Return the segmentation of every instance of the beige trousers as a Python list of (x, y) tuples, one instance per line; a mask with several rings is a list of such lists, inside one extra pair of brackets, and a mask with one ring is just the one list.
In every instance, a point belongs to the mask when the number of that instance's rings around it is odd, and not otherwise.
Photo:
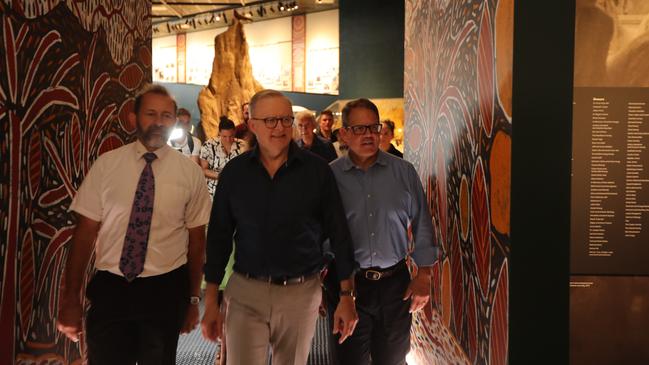
[(272, 365), (305, 365), (307, 361), (316, 323), (321, 296), (320, 280), (316, 277), (301, 284), (281, 286), (247, 278), (237, 273), (232, 274), (225, 291), (225, 299), (229, 302), (225, 322), (226, 331), (227, 359), (227, 365), (268, 365), (269, 345), (272, 349)]

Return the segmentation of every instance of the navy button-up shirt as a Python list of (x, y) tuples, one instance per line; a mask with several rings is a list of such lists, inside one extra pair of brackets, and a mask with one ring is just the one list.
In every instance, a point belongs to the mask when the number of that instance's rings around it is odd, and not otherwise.
[(417, 265), (422, 267), (432, 265), (438, 256), (437, 248), (433, 243), (432, 221), (421, 182), (415, 169), (411, 163), (379, 150), (377, 159), (366, 172), (355, 166), (348, 156), (342, 157), (331, 163), (345, 209), (348, 223), (351, 230), (355, 257), (361, 268), (377, 267), (386, 268), (394, 265), (405, 258), (409, 251), (408, 227), (411, 225), (414, 238), (414, 250), (411, 255)]
[(324, 266), (323, 241), (329, 237), (332, 250), (336, 257), (336, 267), (340, 280), (349, 278), (355, 266), (350, 235), (341, 200), (333, 174), (326, 162), (316, 155), (300, 149), (295, 143), (291, 143), (287, 162), (278, 170), (272, 179), (258, 157), (258, 147), (233, 159), (223, 168), (215, 193), (207, 237), (207, 261), (205, 267), (206, 282), (221, 283), (233, 245), (233, 237), (236, 244), (234, 270), (238, 272), (257, 276), (292, 277), (314, 273)]
[(297, 145), (301, 148), (308, 150), (324, 159), (328, 162), (335, 160), (338, 156), (332, 143), (314, 134), (314, 139), (310, 148), (306, 148), (303, 141), (301, 139), (297, 140)]

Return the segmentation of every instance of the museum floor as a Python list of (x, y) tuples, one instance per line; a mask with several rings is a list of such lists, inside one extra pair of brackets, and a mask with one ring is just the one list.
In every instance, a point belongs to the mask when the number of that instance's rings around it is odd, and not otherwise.
[[(178, 345), (176, 365), (210, 365), (215, 364), (216, 353), (218, 350), (218, 345), (208, 341), (203, 338), (199, 326), (195, 330), (188, 334), (180, 336)], [(329, 351), (327, 318), (319, 318), (317, 324), (315, 338), (313, 343), (310, 357), (308, 361), (307, 365), (333, 365)], [(204, 305), (201, 301), (201, 318), (204, 310)]]

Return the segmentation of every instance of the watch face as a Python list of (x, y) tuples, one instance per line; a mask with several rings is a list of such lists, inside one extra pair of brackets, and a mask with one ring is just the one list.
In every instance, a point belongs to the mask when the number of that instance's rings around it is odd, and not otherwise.
[(190, 298), (190, 304), (194, 305), (198, 305), (200, 302), (200, 297), (193, 296), (191, 297)]

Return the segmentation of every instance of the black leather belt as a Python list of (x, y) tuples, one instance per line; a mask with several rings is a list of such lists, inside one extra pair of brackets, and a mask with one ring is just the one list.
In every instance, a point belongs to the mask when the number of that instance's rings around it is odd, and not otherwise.
[(390, 267), (386, 268), (369, 268), (363, 269), (362, 267), (356, 275), (365, 279), (373, 281), (377, 281), (392, 276), (397, 273), (402, 269), (406, 267), (406, 262), (407, 261), (403, 260), (398, 263)]
[(318, 277), (319, 273), (315, 273), (301, 276), (294, 277), (288, 276), (270, 276), (256, 275), (245, 273), (237, 272), (241, 275), (249, 279), (265, 282), (271, 284), (283, 286), (300, 284), (315, 278)]

